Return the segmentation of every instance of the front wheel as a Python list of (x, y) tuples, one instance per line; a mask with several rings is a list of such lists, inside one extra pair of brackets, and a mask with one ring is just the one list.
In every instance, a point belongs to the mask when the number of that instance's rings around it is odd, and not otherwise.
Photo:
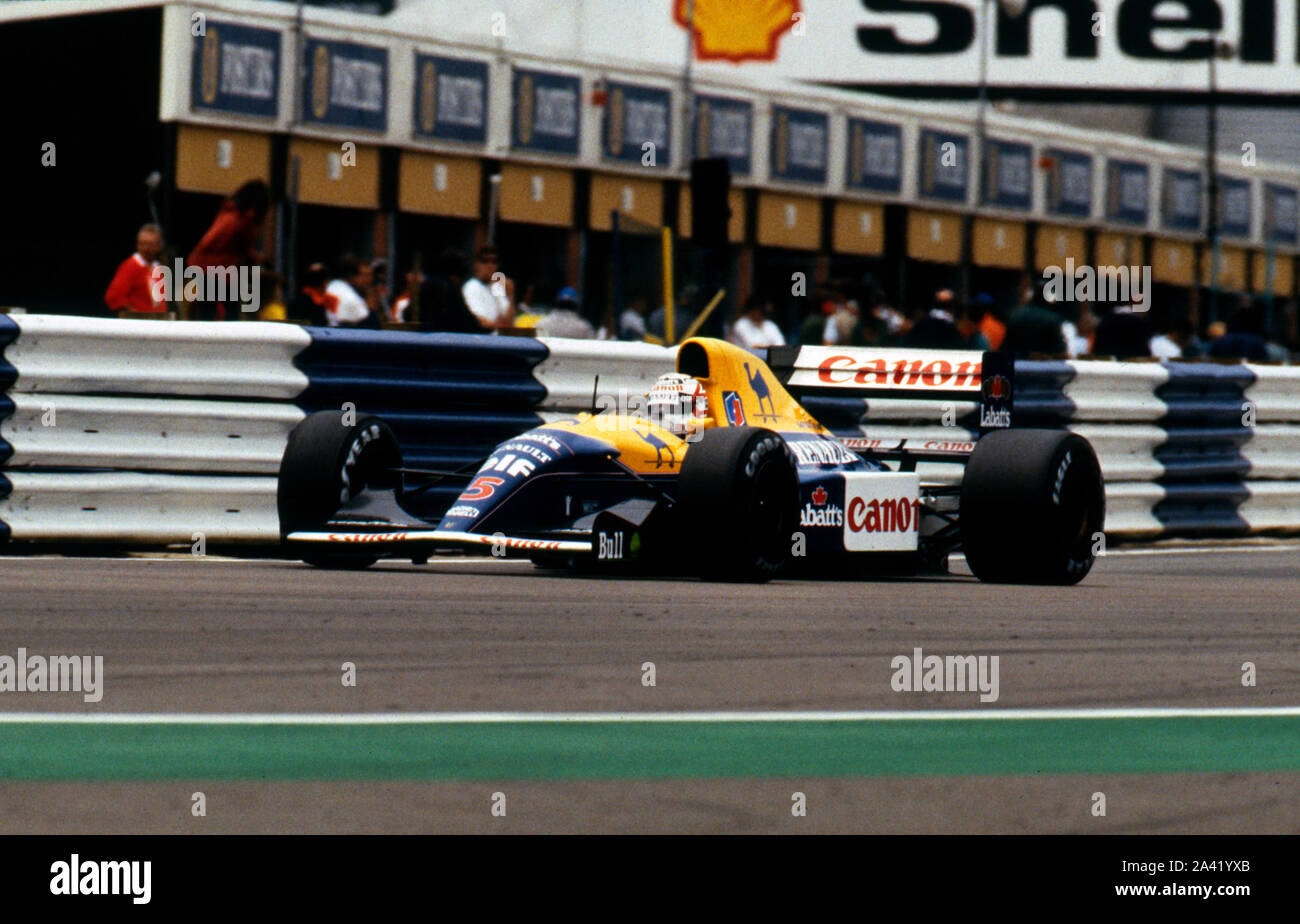
[[(400, 479), (401, 451), (395, 436), (383, 419), (369, 415), (354, 415), (340, 411), (320, 411), (307, 416), (291, 433), (281, 462), (277, 488), (277, 508), (282, 539), (295, 531), (320, 529), (330, 521), (342, 507), (367, 488), (396, 488)], [(303, 562), (328, 569), (364, 569), (378, 560), (371, 554), (322, 550), (303, 555)]]
[(1105, 499), (1104, 482), (1095, 452), (1085, 438), (1067, 431), (1032, 429), (995, 430), (980, 438), (967, 464), (961, 488), (960, 523), (963, 551), (971, 571), (984, 582), (1068, 585), (1081, 581), (1091, 570), (1104, 526)]
[(675, 525), (681, 531), (682, 545), (690, 549), (702, 576), (738, 581), (763, 582), (775, 577), (790, 557), (799, 509), (797, 468), (784, 440), (771, 430), (748, 427), (706, 429), (687, 449), (676, 489), (680, 515)]

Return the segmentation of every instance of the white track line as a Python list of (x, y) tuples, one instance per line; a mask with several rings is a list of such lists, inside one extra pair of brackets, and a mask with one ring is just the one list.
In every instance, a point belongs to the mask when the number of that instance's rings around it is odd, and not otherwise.
[(607, 723), (794, 722), (1025, 720), (1300, 717), (1300, 706), (1278, 707), (1146, 707), (1085, 709), (1021, 708), (986, 710), (880, 711), (799, 711), (639, 712), (633, 713), (571, 712), (358, 713), (354, 714), (290, 713), (241, 713), (221, 714), (199, 713), (56, 713), (18, 712), (0, 713), (0, 724), (29, 723), (67, 724), (328, 725), (353, 726), (372, 725), (536, 723)]

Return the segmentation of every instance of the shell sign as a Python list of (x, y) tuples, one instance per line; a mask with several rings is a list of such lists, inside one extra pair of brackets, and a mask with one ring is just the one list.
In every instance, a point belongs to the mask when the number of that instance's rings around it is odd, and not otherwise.
[[(696, 57), (700, 60), (725, 60), (738, 63), (748, 60), (773, 61), (776, 56), (778, 40), (782, 34), (792, 29), (802, 15), (800, 0), (694, 0), (694, 44)], [(674, 19), (682, 28), (690, 28), (687, 9), (692, 0), (675, 0)]]

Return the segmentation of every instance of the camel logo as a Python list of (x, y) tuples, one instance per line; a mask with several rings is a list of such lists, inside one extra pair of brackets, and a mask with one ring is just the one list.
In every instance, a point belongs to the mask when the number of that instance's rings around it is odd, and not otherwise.
[[(768, 384), (760, 371), (751, 371), (749, 364), (745, 362), (744, 368), (750, 386), (758, 402), (759, 417), (765, 420), (778, 418)], [(764, 412), (765, 403), (768, 411)]]
[(676, 0), (673, 13), (675, 21), (684, 28), (693, 29), (695, 54), (698, 60), (723, 60), (739, 63), (749, 60), (772, 61), (776, 57), (778, 41), (782, 34), (792, 29), (796, 22), (796, 14), (802, 14), (800, 0), (694, 0), (693, 23), (687, 18), (691, 0)]

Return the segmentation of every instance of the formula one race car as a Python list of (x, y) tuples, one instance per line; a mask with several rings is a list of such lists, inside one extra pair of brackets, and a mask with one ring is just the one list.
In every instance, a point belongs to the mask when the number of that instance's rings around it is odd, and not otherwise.
[[(948, 555), (960, 547), (974, 575), (989, 582), (1075, 584), (1090, 571), (1103, 526), (1104, 488), (1097, 457), (1086, 439), (1066, 431), (1011, 428), (1013, 365), (1005, 354), (912, 354), (889, 366), (879, 350), (812, 348), (813, 368), (787, 372), (784, 381), (823, 389), (879, 383), (949, 386), (978, 402), (982, 437), (961, 442), (836, 438), (791, 396), (771, 365), (724, 341), (696, 337), (679, 346), (676, 372), (660, 376), (639, 413), (586, 413), (550, 422), (505, 441), (471, 473), (404, 470), (399, 446), (389, 426), (377, 417), (322, 410), (307, 417), (292, 432), (280, 466), (278, 508), (283, 538), (295, 556), (322, 568), (362, 568), (385, 556), (425, 563), (433, 553), (464, 551), (531, 558), (538, 566), (691, 575), (720, 580), (765, 581), (783, 572), (846, 575), (946, 571)], [(408, 484), (415, 478), (463, 477), (467, 486), (436, 523), (411, 515), (403, 501), (425, 486)], [(964, 461), (961, 483), (922, 483), (917, 463)]]

